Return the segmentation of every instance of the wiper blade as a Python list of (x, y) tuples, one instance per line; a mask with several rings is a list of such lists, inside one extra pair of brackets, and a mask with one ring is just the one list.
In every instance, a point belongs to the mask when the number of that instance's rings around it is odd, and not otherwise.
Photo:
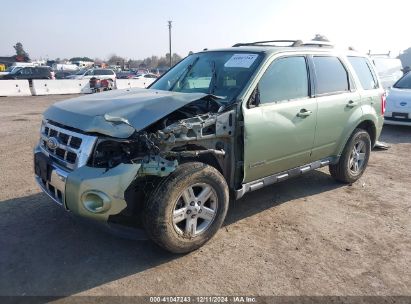
[(211, 64), (212, 72), (212, 77), (210, 83), (210, 94), (214, 94), (215, 91), (217, 87), (217, 78), (216, 65), (215, 61), (213, 61), (209, 64)]
[(196, 57), (192, 63), (188, 65), (181, 75), (179, 76), (170, 88), (169, 91), (173, 91), (175, 86), (177, 85), (177, 83), (184, 80), (188, 74), (192, 69), (199, 59), (201, 57)]

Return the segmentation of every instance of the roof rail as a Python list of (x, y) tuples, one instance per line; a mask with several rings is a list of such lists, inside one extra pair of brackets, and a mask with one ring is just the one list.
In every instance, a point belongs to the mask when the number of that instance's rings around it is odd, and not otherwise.
[(385, 56), (390, 57), (391, 53), (391, 51), (388, 51), (388, 53), (372, 53), (370, 49), (368, 53), (367, 54), (367, 55), (372, 56)]
[[(266, 47), (264, 46), (281, 47), (300, 47), (304, 46), (311, 47), (313, 46), (318, 47), (334, 47), (334, 44), (330, 42), (326, 41), (307, 41), (305, 42), (301, 40), (270, 40), (268, 41), (260, 41), (248, 43), (238, 43), (233, 45), (232, 47), (251, 46), (259, 46)], [(285, 44), (287, 45), (282, 45)]]

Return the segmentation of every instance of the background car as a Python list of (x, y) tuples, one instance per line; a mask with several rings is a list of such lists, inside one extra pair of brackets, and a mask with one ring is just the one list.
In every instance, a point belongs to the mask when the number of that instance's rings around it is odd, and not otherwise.
[(121, 71), (116, 73), (117, 79), (129, 79), (134, 77), (138, 74), (134, 71)]
[(55, 78), (58, 79), (66, 79), (66, 77), (67, 77), (74, 74), (75, 72), (73, 71), (61, 70), (57, 70), (53, 72), (55, 72)]
[(1, 72), (0, 73), (0, 77), (2, 77), (9, 74), (17, 71), (18, 70), (24, 68), (20, 66), (16, 66), (15, 65), (8, 67), (5, 71)]
[(14, 70), (12, 73), (3, 76), (2, 79), (26, 79), (30, 80), (35, 79), (55, 79), (55, 76), (53, 70), (49, 67), (44, 66), (40, 66), (38, 67), (26, 67), (19, 69)]
[(386, 111), (384, 116), (385, 124), (402, 125), (406, 125), (411, 126), (411, 71), (399, 79), (388, 92), (386, 103)]
[(158, 76), (154, 74), (150, 73), (146, 73), (148, 74), (138, 74), (131, 78), (136, 79), (141, 79), (145, 78), (154, 79), (158, 78)]
[(72, 75), (66, 77), (66, 79), (89, 79), (93, 78), (102, 79), (110, 79), (115, 82), (116, 76), (116, 75), (114, 71), (110, 69), (89, 69), (87, 70), (82, 70)]

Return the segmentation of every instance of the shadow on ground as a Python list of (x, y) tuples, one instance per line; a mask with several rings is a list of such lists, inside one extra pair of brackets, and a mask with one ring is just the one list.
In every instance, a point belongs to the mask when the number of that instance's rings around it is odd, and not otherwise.
[[(97, 228), (86, 224), (70, 216), (60, 207), (51, 202), (45, 195), (39, 193), (29, 196), (0, 202), (0, 295), (50, 295), (67, 296), (134, 274), (181, 257), (163, 251), (150, 241), (135, 241), (119, 238)], [(249, 194), (230, 207), (225, 226), (293, 199), (331, 190), (340, 186), (329, 175), (319, 171), (315, 171), (299, 178), (275, 185)]]
[(389, 144), (407, 143), (411, 143), (411, 126), (406, 126), (388, 125), (384, 125), (380, 138), (380, 140)]

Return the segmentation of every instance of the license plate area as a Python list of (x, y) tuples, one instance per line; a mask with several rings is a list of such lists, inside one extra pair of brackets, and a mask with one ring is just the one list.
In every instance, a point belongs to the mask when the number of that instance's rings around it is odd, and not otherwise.
[(393, 118), (402, 119), (407, 119), (409, 118), (409, 114), (407, 113), (405, 113), (393, 112), (392, 115)]
[(47, 156), (46, 156), (42, 153), (36, 153), (34, 156), (34, 164), (35, 174), (41, 178), (42, 180), (46, 182), (50, 182), (51, 178), (51, 167), (50, 162)]

